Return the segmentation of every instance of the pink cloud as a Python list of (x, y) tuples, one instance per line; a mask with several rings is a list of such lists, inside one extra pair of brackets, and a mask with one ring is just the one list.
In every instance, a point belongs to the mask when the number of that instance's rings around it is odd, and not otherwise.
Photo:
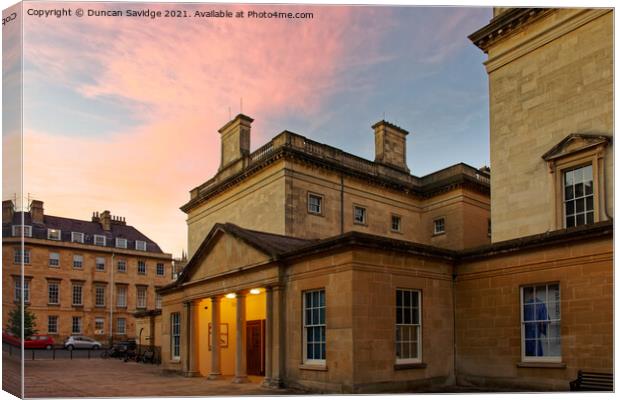
[[(257, 118), (253, 128), (253, 148), (277, 132), (264, 132), (265, 120), (282, 113), (314, 113), (320, 109), (322, 99), (338, 86), (337, 77), (347, 63), (383, 62), (383, 57), (372, 52), (372, 37), (365, 35), (360, 13), (374, 11), (342, 7), (269, 6), (202, 6), (202, 8), (254, 9), (312, 11), (316, 18), (310, 21), (270, 20), (135, 20), (130, 18), (50, 19), (27, 24), (25, 36), (26, 58), (35, 65), (26, 78), (37, 83), (49, 79), (74, 88), (87, 97), (109, 96), (122, 102), (146, 121), (138, 127), (103, 137), (66, 137), (25, 128), (25, 189), (45, 201), (47, 212), (86, 219), (92, 211), (108, 208), (114, 213), (125, 216), (129, 222), (160, 243), (165, 251), (177, 253), (186, 246), (186, 229), (183, 213), (177, 208), (189, 199), (188, 191), (212, 176), (219, 165), (219, 135), (216, 130), (228, 120), (228, 107), (234, 116), (239, 110), (239, 99), (243, 97), (243, 112)], [(350, 46), (370, 45), (366, 61), (352, 55)], [(109, 8), (127, 8), (120, 4), (104, 5)], [(105, 7), (89, 2), (84, 8)], [(46, 3), (36, 5), (43, 8), (57, 7)]]

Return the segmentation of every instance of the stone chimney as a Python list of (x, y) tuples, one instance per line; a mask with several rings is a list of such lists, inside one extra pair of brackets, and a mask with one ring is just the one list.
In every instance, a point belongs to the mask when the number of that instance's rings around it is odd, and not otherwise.
[(111, 215), (109, 210), (106, 210), (99, 214), (99, 222), (100, 222), (103, 229), (103, 230), (107, 231), (111, 230)]
[(409, 132), (399, 127), (384, 120), (382, 120), (372, 126), (375, 132), (375, 162), (386, 165), (404, 172), (410, 173), (406, 163), (406, 136)]
[(14, 204), (12, 200), (6, 200), (2, 202), (2, 223), (11, 223), (13, 219), (14, 211)]
[(43, 224), (44, 222), (44, 213), (43, 202), (38, 200), (32, 200), (30, 203), (30, 211), (31, 219), (32, 223)]
[(250, 151), (250, 137), (251, 125), (253, 119), (243, 114), (238, 114), (234, 119), (230, 121), (218, 130), (221, 136), (221, 163), (219, 169), (220, 171), (229, 165), (249, 155)]

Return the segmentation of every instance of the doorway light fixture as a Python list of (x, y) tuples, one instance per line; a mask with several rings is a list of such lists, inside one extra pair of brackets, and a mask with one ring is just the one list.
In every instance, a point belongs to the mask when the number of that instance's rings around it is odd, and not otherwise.
[(236, 294), (234, 293), (227, 293), (225, 297), (229, 299), (233, 299), (236, 298)]
[(251, 294), (260, 294), (260, 289), (256, 288), (252, 289), (250, 291)]

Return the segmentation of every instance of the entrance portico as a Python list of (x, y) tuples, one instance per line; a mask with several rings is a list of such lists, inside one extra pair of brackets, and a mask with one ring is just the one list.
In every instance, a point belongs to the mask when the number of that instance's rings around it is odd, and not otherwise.
[[(166, 369), (182, 371), (186, 376), (200, 376), (212, 380), (229, 379), (234, 383), (244, 383), (249, 381), (248, 376), (263, 376), (264, 386), (279, 387), (283, 383), (284, 371), (284, 335), (282, 267), (276, 254), (306, 245), (308, 241), (244, 230), (229, 224), (217, 227), (210, 233), (196, 253), (177, 282), (162, 291), (164, 295), (162, 321), (168, 321), (174, 315), (181, 314), (180, 353), (176, 358), (171, 349), (162, 349), (162, 361)], [(173, 330), (165, 327), (161, 338), (173, 341)]]
[(274, 346), (274, 335), (273, 330), (275, 309), (273, 300), (274, 288), (270, 286), (232, 291), (225, 294), (218, 294), (188, 303), (190, 308), (196, 308), (195, 312), (189, 314), (188, 331), (187, 376), (204, 376), (211, 380), (219, 380), (232, 375), (232, 383), (249, 383), (248, 375), (264, 376), (263, 383), (266, 386), (278, 385), (279, 379), (274, 379), (274, 365), (280, 365), (273, 362)]

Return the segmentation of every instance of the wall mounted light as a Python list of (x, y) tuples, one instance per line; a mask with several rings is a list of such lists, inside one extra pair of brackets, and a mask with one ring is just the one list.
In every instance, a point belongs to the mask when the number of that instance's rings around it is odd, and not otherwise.
[(236, 294), (234, 293), (227, 293), (225, 297), (229, 299), (233, 299), (236, 298)]
[(260, 294), (260, 289), (256, 288), (252, 289), (250, 291), (251, 294)]

